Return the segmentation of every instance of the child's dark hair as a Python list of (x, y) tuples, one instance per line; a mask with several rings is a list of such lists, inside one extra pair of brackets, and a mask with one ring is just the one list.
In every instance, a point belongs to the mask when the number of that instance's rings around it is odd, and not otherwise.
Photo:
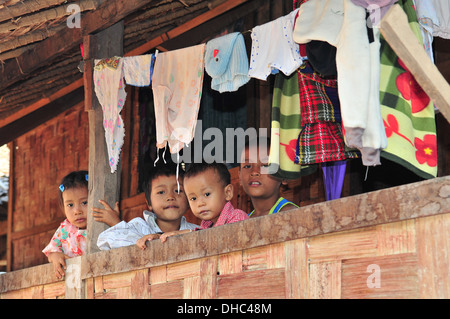
[(62, 205), (63, 201), (63, 200), (62, 196), (63, 192), (69, 189), (76, 188), (84, 188), (82, 187), (88, 188), (88, 171), (86, 170), (82, 170), (80, 171), (75, 171), (68, 174), (64, 177), (63, 178), (59, 186), (60, 194), (60, 202)]
[(209, 163), (204, 162), (200, 163), (194, 163), (190, 164), (184, 176), (185, 180), (187, 178), (193, 177), (199, 174), (208, 170), (208, 169), (212, 169), (216, 171), (219, 175), (220, 179), (224, 184), (224, 187), (231, 183), (231, 176), (228, 169), (226, 165), (222, 163), (215, 163), (217, 162)]
[(271, 143), (271, 137), (269, 136), (261, 135), (256, 137), (247, 139), (246, 137), (245, 141), (244, 149), (246, 149), (250, 147), (251, 146), (255, 146), (259, 147), (261, 145), (266, 145), (268, 149), (270, 149)]
[[(177, 164), (171, 162), (167, 162), (166, 164), (162, 163), (155, 166), (150, 169), (147, 180), (143, 186), (146, 200), (149, 205), (151, 204), (150, 196), (152, 187), (152, 181), (160, 176), (166, 176), (168, 177), (176, 175), (177, 168)], [(178, 173), (179, 177), (178, 177), (181, 181), (184, 175), (184, 171), (179, 167)]]
[[(266, 145), (268, 151), (270, 149), (271, 143), (271, 137), (269, 136), (263, 135), (259, 135), (254, 137), (248, 136), (247, 135), (244, 139), (244, 143), (243, 145), (238, 143), (238, 154), (242, 155), (245, 150), (250, 149), (250, 146), (255, 146), (259, 149), (260, 145)], [(239, 157), (239, 164), (241, 159)]]

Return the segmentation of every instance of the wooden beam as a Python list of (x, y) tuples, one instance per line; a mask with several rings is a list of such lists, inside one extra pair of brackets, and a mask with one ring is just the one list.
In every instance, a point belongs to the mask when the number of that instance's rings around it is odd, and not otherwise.
[[(84, 68), (83, 81), (85, 96), (85, 111), (89, 111), (93, 109), (93, 103), (94, 99), (95, 89), (93, 81), (94, 65), (94, 58), (87, 58), (88, 51), (83, 57), (84, 61)], [(96, 37), (92, 35), (88, 35), (83, 37), (83, 47), (90, 48), (96, 48)]]
[(15, 192), (14, 192), (16, 184), (15, 181), (15, 172), (14, 168), (15, 154), (15, 148), (16, 142), (12, 141), (8, 145), (10, 152), (10, 170), (9, 179), (8, 202), (7, 233), (7, 245), (6, 249), (7, 265), (7, 270), (8, 272), (12, 270), (13, 255), (12, 254), (12, 240), (11, 236), (12, 232), (13, 210), (15, 199)]
[(11, 240), (15, 241), (22, 238), (36, 235), (44, 233), (48, 231), (54, 230), (58, 228), (64, 219), (60, 219), (62, 220), (53, 221), (47, 224), (42, 225), (16, 232), (12, 232), (11, 235)]
[(208, 11), (189, 21), (184, 24), (158, 36), (144, 44), (126, 53), (125, 56), (131, 56), (140, 55), (145, 53), (155, 48), (163, 43), (180, 35), (222, 14), (244, 3), (249, 0), (229, 0)]
[[(218, 34), (231, 25), (240, 19), (247, 16), (262, 6), (267, 0), (252, 0), (254, 1), (249, 1), (239, 6), (229, 10), (226, 15), (219, 15), (210, 20), (206, 21), (200, 25), (192, 29), (185, 32), (182, 37), (178, 37), (167, 41), (163, 44), (166, 51), (174, 50), (186, 47), (191, 45), (194, 43), (198, 43)], [(159, 46), (155, 48), (159, 50)], [(241, 31), (247, 30), (245, 28)]]
[[(112, 173), (110, 169), (103, 125), (103, 113), (102, 108), (95, 94), (93, 93), (87, 95), (93, 101), (86, 101), (93, 106), (89, 111), (89, 189), (88, 205), (87, 232), (87, 254), (99, 251), (96, 243), (99, 234), (109, 227), (104, 223), (95, 221), (91, 213), (93, 207), (104, 208), (99, 202), (100, 199), (107, 201), (111, 207), (114, 207), (114, 203), (119, 200), (121, 163), (120, 160), (116, 172)], [(102, 58), (123, 55), (123, 20), (105, 30), (100, 32), (94, 36), (95, 40), (91, 39), (84, 43), (84, 53), (86, 59)], [(94, 90), (94, 85), (89, 85), (90, 89)]]
[(83, 79), (81, 78), (79, 79), (47, 97), (41, 99), (18, 111), (7, 117), (0, 120), (0, 127), (3, 127), (41, 108), (50, 103), (55, 101), (79, 88), (83, 85)]
[(13, 60), (6, 62), (0, 74), (0, 90), (1, 90), (30, 75), (37, 69), (47, 64), (56, 57), (67, 51), (72, 49), (82, 42), (82, 36), (94, 33), (106, 28), (118, 22), (126, 17), (126, 16), (151, 2), (151, 0), (109, 0), (104, 3), (96, 10), (82, 15), (81, 20), (81, 28), (65, 28), (52, 37), (46, 39)]
[(7, 143), (19, 137), (34, 128), (55, 117), (65, 111), (83, 102), (83, 89), (80, 87), (46, 104), (44, 104), (35, 109), (31, 112), (24, 115), (13, 122), (0, 126), (0, 145)]
[(404, 63), (408, 69), (413, 75), (418, 83), (433, 101), (446, 119), (450, 123), (450, 86), (434, 64), (432, 62), (426, 53), (422, 45), (417, 39), (410, 27), (408, 23), (406, 14), (399, 5), (393, 5), (380, 22), (380, 31), (388, 43)]

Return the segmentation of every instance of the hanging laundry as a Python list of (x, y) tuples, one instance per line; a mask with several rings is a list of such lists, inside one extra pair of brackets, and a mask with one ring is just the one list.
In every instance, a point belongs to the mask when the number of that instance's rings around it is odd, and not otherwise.
[[(422, 178), (432, 178), (437, 176), (437, 145), (435, 115), (433, 103), (386, 41), (382, 37), (381, 58), (381, 71), (380, 92), (381, 110), (386, 132), (388, 139), (388, 147), (382, 151), (381, 156), (399, 164), (409, 169)], [(398, 2), (406, 14), (411, 28), (419, 41), (422, 42), (420, 30), (412, 0), (402, 0)]]
[[(195, 136), (192, 144), (193, 146), (192, 150), (197, 149), (194, 144), (198, 143), (202, 145), (202, 150), (208, 147), (209, 141), (202, 138), (204, 134), (208, 132), (209, 128), (217, 128), (224, 133), (222, 146), (218, 145), (214, 147), (214, 156), (211, 153), (211, 157), (214, 157), (218, 160), (225, 160), (227, 167), (231, 168), (235, 166), (239, 166), (240, 160), (240, 153), (235, 151), (234, 147), (236, 143), (234, 135), (225, 134), (228, 128), (232, 128), (236, 129), (240, 128), (247, 129), (247, 94), (246, 89), (231, 93), (222, 94), (217, 91), (212, 89), (211, 84), (212, 79), (207, 76), (204, 78), (202, 96), (199, 110), (198, 119), (201, 120), (201, 126), (199, 122), (195, 129)], [(197, 156), (202, 154), (192, 154), (193, 157)], [(191, 153), (198, 153), (194, 151)]]
[(99, 60), (95, 60), (94, 75), (94, 80), (95, 92), (103, 111), (103, 126), (105, 130), (105, 135), (111, 172), (115, 172), (119, 159), (125, 133), (124, 124), (120, 115), (122, 109), (126, 98), (124, 77), (127, 84), (135, 86), (149, 86), (151, 82), (151, 78), (154, 60), (154, 54), (147, 55), (128, 57), (115, 57)]
[(416, 9), (416, 13), (420, 27), (423, 41), (423, 45), (426, 52), (432, 62), (435, 64), (432, 44), (433, 40), (433, 26), (434, 22), (439, 23), (434, 7), (431, 1), (428, 0), (424, 1), (417, 0), (413, 0)]
[(338, 161), (332, 162), (323, 163), (322, 166), (324, 181), (326, 200), (330, 200), (339, 199), (341, 196), (345, 174), (346, 166), (346, 161)]
[(236, 32), (210, 40), (206, 45), (205, 62), (205, 70), (212, 79), (211, 88), (222, 93), (236, 91), (251, 79), (248, 75), (249, 67), (248, 59), (244, 39), (241, 33)]
[(126, 84), (140, 87), (149, 86), (151, 83), (151, 79), (153, 71), (153, 67), (155, 56), (154, 54), (148, 54), (144, 55), (127, 57), (122, 57), (123, 65), (123, 73), (126, 83)]
[(338, 88), (342, 120), (345, 133), (345, 144), (352, 148), (359, 148), (364, 166), (380, 165), (380, 151), (388, 145), (381, 116), (379, 101), (378, 97), (379, 73), (376, 72), (379, 67), (379, 34), (374, 30), (374, 41), (369, 44), (368, 32), (366, 25), (366, 10), (362, 7), (356, 5), (350, 0), (315, 0), (302, 3), (300, 7), (293, 34), (294, 41), (298, 43), (307, 43), (313, 40), (325, 41), (336, 47), (336, 65), (338, 76)]
[(432, 36), (441, 38), (450, 39), (450, 1), (446, 0), (415, 0), (415, 5), (416, 13), (419, 23), (426, 28), (430, 32)]
[(425, 50), (433, 63), (435, 62), (434, 59), (433, 48), (432, 43), (434, 39), (434, 36), (450, 39), (450, 4), (448, 1), (428, 0), (415, 0), (413, 1), (416, 11), (416, 13), (420, 27)]
[(302, 58), (300, 54), (298, 46), (292, 39), (292, 33), (296, 16), (298, 12), (298, 8), (289, 14), (267, 23), (253, 28), (251, 33), (252, 43), (250, 62), (250, 66), (248, 76), (262, 80), (266, 80), (269, 75), (281, 71), (286, 75), (291, 75), (302, 63)]
[(165, 148), (168, 143), (171, 153), (178, 153), (184, 146), (192, 141), (196, 124), (202, 89), (204, 70), (204, 60), (205, 44), (201, 44), (196, 46), (165, 52), (159, 53), (155, 62), (152, 87), (154, 97), (155, 109), (157, 148)]
[(301, 131), (300, 103), (298, 74), (295, 72), (289, 76), (279, 73), (275, 75), (273, 95), (271, 131), (271, 141), (269, 159), (269, 164), (274, 164), (278, 166), (277, 172), (274, 176), (284, 179), (288, 179), (292, 180), (312, 173), (317, 170), (317, 165), (298, 165), (294, 163), (298, 137)]
[(398, 0), (351, 0), (354, 4), (362, 7), (366, 9), (370, 14), (370, 19), (372, 23), (372, 25), (379, 25), (380, 21), (390, 8), (391, 6), (395, 4)]
[(298, 70), (298, 74), (300, 102), (301, 124), (300, 122), (301, 131), (298, 137), (295, 160), (295, 164), (307, 165), (333, 161), (344, 160), (348, 158), (356, 158), (358, 154), (354, 151), (345, 146), (341, 123), (340, 107), (337, 86), (337, 82), (336, 78), (322, 78), (314, 72), (314, 71), (307, 60)]
[(313, 40), (305, 44), (307, 58), (309, 62), (316, 72), (321, 76), (337, 76), (336, 61), (336, 47), (329, 44), (329, 43), (322, 41)]
[(125, 134), (124, 125), (120, 113), (126, 100), (126, 93), (124, 88), (122, 62), (120, 56), (99, 60), (95, 60), (94, 75), (94, 80), (95, 92), (103, 111), (103, 126), (105, 130), (105, 136), (111, 173), (116, 171)]

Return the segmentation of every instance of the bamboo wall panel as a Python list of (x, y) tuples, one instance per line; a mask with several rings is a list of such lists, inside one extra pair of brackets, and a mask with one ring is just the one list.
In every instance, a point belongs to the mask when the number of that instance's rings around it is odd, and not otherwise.
[[(150, 297), (154, 299), (180, 299), (184, 297), (184, 284), (187, 280), (189, 283), (189, 277), (184, 281), (175, 281), (167, 283), (155, 284), (150, 287)], [(194, 290), (198, 291), (198, 285), (194, 285), (196, 286), (189, 290)], [(191, 293), (192, 298), (197, 298), (197, 295), (192, 295)], [(194, 277), (197, 278), (199, 277)]]
[(308, 250), (308, 239), (299, 239), (297, 240), (291, 241), (284, 243), (286, 262), (286, 298), (301, 299), (308, 298), (308, 283), (309, 273)]
[(1, 295), (1, 299), (63, 299), (65, 295), (65, 286), (64, 282), (55, 283), (51, 284), (36, 286), (28, 288), (12, 291)]
[(128, 298), (137, 299), (148, 299), (150, 295), (149, 276), (149, 269), (144, 269), (126, 273), (95, 278), (86, 285), (87, 291), (87, 297), (95, 299), (124, 299)]
[(253, 299), (257, 298), (276, 299), (285, 298), (285, 269), (263, 269), (236, 274), (224, 275), (218, 276), (218, 287), (217, 298), (232, 299)]
[[(324, 235), (238, 251), (209, 258), (200, 259), (151, 268), (149, 285), (151, 298), (301, 298), (418, 298), (432, 295), (437, 298), (445, 297), (449, 288), (447, 255), (441, 252), (448, 252), (448, 240), (444, 229), (448, 230), (449, 214), (410, 220)], [(377, 265), (380, 270), (380, 288), (368, 287), (369, 276), (373, 273), (367, 270), (369, 265)], [(426, 250), (426, 266), (420, 265), (416, 247), (434, 245)], [(434, 240), (419, 243), (416, 233), (418, 227)], [(428, 293), (419, 293), (419, 284), (431, 280), (435, 284), (428, 288)], [(110, 275), (117, 278), (116, 288), (124, 287), (119, 275)], [(443, 249), (436, 247), (437, 243), (445, 244)], [(422, 267), (429, 270), (419, 271)], [(419, 273), (427, 273), (425, 277)]]
[(63, 176), (74, 170), (87, 169), (88, 165), (88, 136), (87, 115), (82, 106), (78, 106), (39, 126), (34, 130), (18, 138), (13, 151), (15, 160), (12, 168), (15, 172), (14, 193), (12, 222), (11, 237), (12, 260), (11, 269), (16, 270), (48, 262), (41, 250), (48, 244), (59, 224), (65, 217), (59, 203), (58, 185)]
[(354, 258), (376, 254), (377, 248), (377, 244), (376, 227), (364, 228), (364, 230), (354, 230), (342, 232), (332, 237), (328, 235), (319, 236), (312, 238), (308, 243), (308, 251), (310, 262), (322, 262), (340, 260), (346, 258)]
[(242, 251), (237, 251), (239, 252), (235, 252), (227, 254), (219, 255), (218, 260), (218, 274), (221, 275), (234, 274), (239, 273), (241, 272), (243, 267), (242, 256)]
[[(347, 231), (289, 241), (176, 263), (85, 279), (85, 298), (94, 299), (152, 298), (157, 299), (204, 298), (208, 299), (221, 298), (244, 299), (263, 298), (269, 299), (282, 298), (351, 298), (448, 298), (450, 288), (448, 259), (450, 214), (444, 214)], [(0, 293), (0, 298), (48, 299), (65, 297), (65, 281), (59, 281)], [(336, 254), (329, 254), (331, 250), (340, 251)], [(360, 246), (354, 244), (359, 241), (364, 243)], [(25, 281), (31, 276), (23, 275)], [(374, 284), (379, 280), (379, 287)]]
[[(418, 274), (418, 262), (416, 254), (398, 254), (391, 255), (344, 260), (342, 263), (342, 298), (365, 298), (382, 298), (386, 299), (399, 298), (403, 299), (410, 298), (416, 299), (419, 298), (418, 283), (419, 285)], [(375, 269), (379, 270), (379, 286), (376, 286), (375, 278), (372, 282), (371, 274), (375, 274), (375, 270), (368, 267), (377, 267)]]
[(377, 255), (386, 255), (406, 253), (412, 253), (416, 252), (416, 230), (415, 226), (416, 220), (408, 220), (395, 223), (382, 225), (378, 227), (376, 234), (377, 238)]
[(309, 293), (308, 298), (315, 299), (337, 299), (341, 298), (341, 261), (334, 261), (332, 262), (311, 263), (309, 266)]
[[(141, 277), (141, 287), (149, 287), (150, 298), (230, 298), (234, 299), (247, 298), (310, 298), (314, 299), (349, 298), (416, 298), (432, 296), (439, 299), (447, 296), (449, 287), (448, 274), (448, 239), (444, 230), (448, 231), (450, 216), (446, 214), (387, 224), (284, 242), (210, 257), (150, 268), (149, 275)], [(118, 297), (120, 289), (131, 286), (130, 279), (134, 273), (103, 276), (103, 287), (112, 297), (112, 289), (117, 292), (113, 295)], [(375, 264), (380, 270), (380, 287), (371, 287), (368, 283), (373, 272), (367, 268)], [(419, 243), (420, 236), (416, 236), (417, 231), (426, 233), (428, 240)], [(424, 247), (422, 262), (415, 246)], [(428, 292), (419, 292), (420, 285), (427, 286)]]
[(419, 219), (416, 222), (417, 240), (416, 240), (419, 269), (418, 275), (420, 280), (420, 297), (429, 298), (450, 298), (450, 258), (449, 254), (450, 244), (450, 221), (447, 214), (442, 216), (436, 216)]

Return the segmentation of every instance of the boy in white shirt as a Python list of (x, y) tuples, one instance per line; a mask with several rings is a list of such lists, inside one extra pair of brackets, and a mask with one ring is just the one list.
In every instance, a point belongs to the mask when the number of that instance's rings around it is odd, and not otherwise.
[(199, 226), (188, 222), (184, 216), (189, 207), (186, 196), (183, 189), (183, 173), (180, 169), (179, 180), (177, 184), (176, 171), (176, 166), (171, 164), (161, 164), (152, 170), (145, 186), (145, 193), (148, 210), (144, 210), (143, 214), (143, 218), (138, 217), (128, 222), (122, 221), (114, 226), (104, 231), (99, 235), (97, 243), (98, 247), (102, 250), (107, 250), (115, 248), (137, 244), (142, 249), (146, 249), (146, 242), (160, 237), (162, 233), (179, 230), (194, 229)]

